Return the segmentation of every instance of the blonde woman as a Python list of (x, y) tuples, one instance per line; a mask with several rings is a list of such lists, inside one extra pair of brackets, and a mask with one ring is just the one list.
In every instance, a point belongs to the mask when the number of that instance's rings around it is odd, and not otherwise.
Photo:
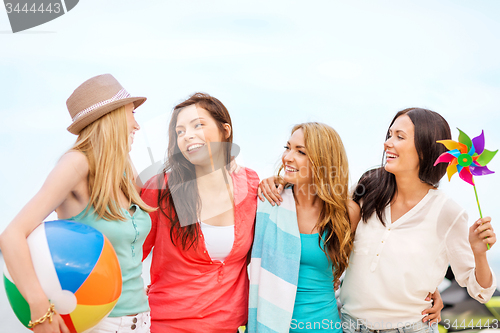
[(250, 281), (249, 332), (315, 332), (319, 331), (342, 332), (341, 324), (335, 298), (334, 281), (339, 279), (348, 264), (348, 257), (353, 245), (348, 209), (348, 162), (342, 141), (336, 131), (328, 125), (313, 122), (295, 125), (285, 146), (278, 175), (283, 171), (283, 180), (290, 185), (282, 192), (282, 204), (273, 206), (267, 201), (258, 204), (254, 241), (250, 266)]
[[(62, 318), (56, 313), (45, 295), (35, 274), (26, 238), (54, 210), (60, 219), (72, 220), (92, 226), (102, 232), (111, 242), (118, 256), (123, 278), (122, 294), (108, 318), (102, 321), (92, 332), (122, 332), (121, 327), (131, 329), (133, 324), (136, 332), (149, 332), (149, 308), (142, 278), (142, 245), (151, 227), (149, 213), (153, 210), (142, 201), (134, 185), (133, 167), (128, 157), (134, 134), (140, 128), (134, 117), (134, 110), (147, 99), (142, 97), (131, 97), (113, 76), (106, 74), (91, 78), (77, 88), (66, 102), (73, 122), (67, 129), (78, 137), (73, 147), (63, 155), (39, 191), (25, 206), (0, 236), (0, 245), (7, 267), (17, 287), (30, 306), (31, 320), (34, 333), (69, 332)], [(53, 320), (40, 323), (39, 319), (53, 312)]]

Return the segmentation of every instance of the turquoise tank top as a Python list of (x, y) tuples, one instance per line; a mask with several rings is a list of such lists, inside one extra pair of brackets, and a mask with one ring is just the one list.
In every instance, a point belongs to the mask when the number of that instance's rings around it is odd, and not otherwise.
[(339, 316), (335, 295), (333, 277), (332, 266), (326, 255), (319, 246), (319, 233), (313, 234), (300, 234), (301, 240), (301, 255), (297, 290), (292, 319), (289, 332), (333, 332), (342, 333), (341, 322)]
[(122, 275), (122, 293), (116, 305), (109, 315), (111, 317), (119, 317), (149, 311), (148, 299), (144, 287), (144, 282), (142, 278), (142, 257), (143, 255), (142, 246), (151, 229), (151, 220), (149, 214), (141, 209), (138, 205), (133, 204), (130, 208), (135, 207), (135, 212), (131, 216), (128, 210), (122, 208), (124, 214), (127, 219), (126, 221), (109, 221), (98, 218), (93, 207), (91, 205), (86, 215), (86, 208), (79, 214), (67, 220), (83, 223), (90, 226), (98, 230), (106, 236), (113, 246), (118, 258)]

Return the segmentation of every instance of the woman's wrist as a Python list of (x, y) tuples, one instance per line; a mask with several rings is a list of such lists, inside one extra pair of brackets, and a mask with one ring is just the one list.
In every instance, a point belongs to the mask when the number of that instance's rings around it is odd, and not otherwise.
[(50, 302), (44, 293), (43, 298), (42, 296), (38, 296), (32, 297), (31, 298), (28, 302), (32, 316), (39, 315), (37, 314), (43, 313), (40, 315), (42, 315), (46, 312), (48, 307), (50, 306)]
[(477, 252), (473, 252), (475, 261), (476, 267), (486, 265), (484, 266), (488, 266), (488, 263), (487, 256), (486, 252), (480, 251)]
[(49, 302), (49, 306), (45, 314), (39, 317), (38, 318), (36, 315), (34, 319), (32, 315), (32, 320), (30, 320), (28, 326), (29, 328), (33, 328), (37, 325), (42, 324), (47, 321), (52, 324), (53, 316), (57, 314), (58, 313), (56, 313), (54, 304), (50, 303)]
[(475, 263), (475, 275), (477, 283), (483, 288), (487, 288), (491, 287), (493, 280), (491, 270), (488, 264), (487, 257), (485, 252), (479, 254), (474, 253)]

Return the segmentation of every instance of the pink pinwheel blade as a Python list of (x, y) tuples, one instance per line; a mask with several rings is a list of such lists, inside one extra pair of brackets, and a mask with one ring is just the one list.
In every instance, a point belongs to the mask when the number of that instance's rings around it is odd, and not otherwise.
[(460, 171), (459, 176), (461, 179), (470, 184), (474, 186), (474, 182), (473, 181), (471, 171), (470, 173), (469, 167), (463, 167)]
[(435, 167), (438, 163), (448, 163), (452, 161), (452, 160), (456, 158), (456, 157), (452, 155), (447, 152), (441, 154), (436, 160), (434, 164)]
[(484, 132), (482, 129), (482, 133), (478, 136), (472, 139), (472, 142), (475, 149), (475, 152), (479, 155), (483, 152), (485, 144), (484, 137)]
[(488, 167), (484, 166), (476, 167), (470, 166), (469, 168), (472, 175), (476, 176), (480, 176), (494, 173), (494, 171), (489, 170)]

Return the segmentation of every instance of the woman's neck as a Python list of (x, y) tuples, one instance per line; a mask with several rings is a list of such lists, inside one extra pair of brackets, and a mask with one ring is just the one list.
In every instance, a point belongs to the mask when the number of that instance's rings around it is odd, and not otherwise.
[(209, 151), (209, 156), (200, 164), (194, 164), (195, 169), (196, 177), (200, 178), (215, 172), (222, 169), (225, 169), (226, 165), (226, 160), (223, 152), (220, 149), (215, 151)]
[(198, 172), (198, 168), (196, 174), (197, 178), (196, 178), (198, 189), (200, 193), (215, 192), (222, 191), (226, 191), (230, 181), (230, 175), (227, 171), (225, 167), (222, 167), (217, 170), (208, 172)]
[(410, 175), (396, 175), (396, 183), (397, 187), (395, 195), (393, 201), (397, 200), (402, 202), (406, 202), (419, 201), (427, 194), (429, 190), (435, 188), (432, 185), (422, 182), (418, 176), (419, 175)]
[(304, 208), (310, 208), (319, 205), (321, 201), (316, 194), (315, 187), (313, 184), (302, 184), (300, 185), (294, 185), (293, 188), (294, 197), (296, 201), (297, 206)]

